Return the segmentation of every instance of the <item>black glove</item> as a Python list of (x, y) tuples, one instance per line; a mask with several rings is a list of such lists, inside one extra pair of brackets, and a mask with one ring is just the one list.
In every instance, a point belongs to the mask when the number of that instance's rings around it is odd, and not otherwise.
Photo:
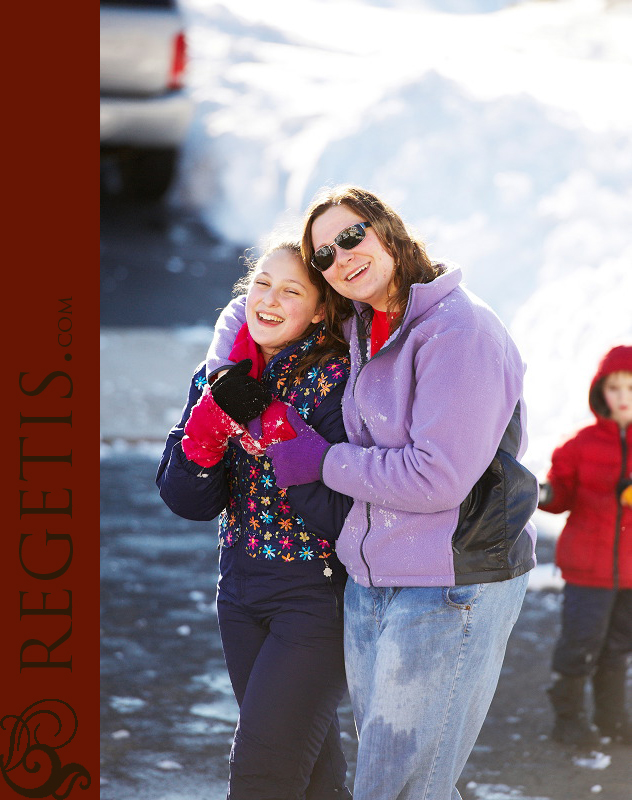
[(231, 368), (211, 385), (211, 392), (216, 403), (225, 413), (238, 423), (242, 425), (257, 417), (270, 405), (272, 398), (270, 391), (262, 384), (248, 374), (252, 366), (252, 359), (244, 359)]
[(539, 483), (539, 492), (538, 507), (542, 507), (548, 505), (552, 501), (553, 497), (553, 491), (551, 485), (547, 482)]

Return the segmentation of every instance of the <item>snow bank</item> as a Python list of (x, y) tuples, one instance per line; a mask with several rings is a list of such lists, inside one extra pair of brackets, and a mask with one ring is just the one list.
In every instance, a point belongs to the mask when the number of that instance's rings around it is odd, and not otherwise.
[(510, 3), (499, 0), (378, 0), (359, 2), (260, 0), (182, 0), (190, 28), (191, 88), (198, 105), (173, 199), (198, 209), (209, 227), (230, 241), (249, 247), (278, 225), (296, 225), (315, 190), (324, 184), (355, 181), (385, 196), (428, 243), (431, 256), (460, 262), (469, 287), (491, 304), (511, 328), (529, 365), (526, 390), (530, 416), (531, 445), (526, 458), (531, 469), (544, 470), (552, 446), (588, 414), (585, 391), (601, 352), (623, 336), (631, 336), (632, 246), (629, 221), (632, 217), (632, 105), (624, 100), (632, 83), (632, 4), (591, 0)]

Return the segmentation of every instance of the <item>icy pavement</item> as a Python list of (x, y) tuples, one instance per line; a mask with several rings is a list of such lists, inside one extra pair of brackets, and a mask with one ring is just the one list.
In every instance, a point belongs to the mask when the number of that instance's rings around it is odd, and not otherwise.
[[(121, 441), (104, 449), (102, 468), (102, 800), (221, 800), (225, 797), (228, 756), (237, 710), (223, 662), (215, 615), (217, 560), (215, 523), (188, 522), (173, 515), (160, 500), (153, 481), (160, 447), (128, 447)], [(591, 754), (572, 752), (548, 741), (551, 718), (544, 691), (548, 678), (551, 649), (558, 629), (559, 593), (545, 588), (530, 590), (511, 639), (499, 686), (486, 723), (458, 785), (464, 800), (578, 800), (598, 794), (609, 800), (628, 800), (631, 781), (630, 749), (604, 742), (600, 749), (611, 761), (596, 773)], [(348, 699), (339, 708), (351, 782), (355, 768), (356, 740)], [(552, 561), (553, 540), (542, 537), (538, 554), (543, 565)], [(584, 757), (587, 763), (572, 761)]]

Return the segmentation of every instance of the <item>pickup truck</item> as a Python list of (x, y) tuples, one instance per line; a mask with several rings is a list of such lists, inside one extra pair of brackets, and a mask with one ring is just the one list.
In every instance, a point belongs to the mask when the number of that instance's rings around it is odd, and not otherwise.
[(166, 192), (173, 178), (179, 151), (185, 137), (192, 114), (192, 103), (185, 84), (187, 53), (183, 18), (175, 0), (100, 0), (100, 134), (101, 158), (115, 159), (123, 193), (140, 198), (158, 198)]

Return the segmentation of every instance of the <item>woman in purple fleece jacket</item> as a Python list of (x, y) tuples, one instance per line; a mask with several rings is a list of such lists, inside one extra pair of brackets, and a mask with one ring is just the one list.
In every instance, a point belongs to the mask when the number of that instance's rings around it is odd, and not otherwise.
[[(343, 418), (349, 442), (331, 445), (301, 421), (293, 418), (297, 438), (268, 447), (279, 486), (300, 485), (320, 478), (328, 487), (351, 496), (354, 502), (336, 546), (350, 576), (345, 593), (345, 656), (347, 676), (359, 739), (354, 795), (356, 800), (458, 800), (456, 783), (478, 736), (496, 687), (509, 635), (519, 613), (530, 569), (535, 565), (535, 532), (531, 524), (475, 528), (461, 536), (461, 519), (472, 503), (472, 490), (509, 436), (518, 459), (526, 448), (522, 358), (506, 329), (490, 308), (461, 286), (461, 270), (430, 263), (422, 243), (411, 236), (399, 216), (374, 194), (356, 187), (336, 187), (318, 195), (306, 214), (302, 245), (304, 260), (323, 274), (329, 286), (326, 308), (328, 327), (351, 341), (351, 373), (343, 399)], [(243, 319), (239, 299), (225, 309), (208, 359), (213, 369), (227, 361), (222, 332), (237, 328)], [(537, 501), (535, 489), (526, 504), (532, 512)]]

